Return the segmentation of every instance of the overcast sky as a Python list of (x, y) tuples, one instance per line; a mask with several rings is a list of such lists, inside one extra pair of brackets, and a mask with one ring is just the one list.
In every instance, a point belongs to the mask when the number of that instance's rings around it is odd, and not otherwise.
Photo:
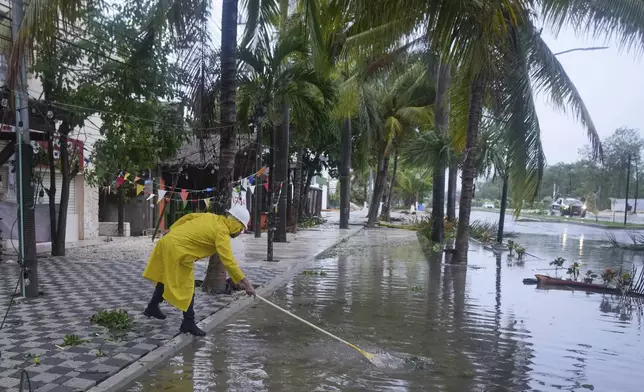
[[(616, 128), (624, 127), (644, 129), (644, 76), (641, 59), (631, 53), (620, 52), (614, 42), (606, 42), (602, 40), (582, 39), (565, 30), (556, 38), (544, 30), (544, 38), (554, 52), (580, 47), (609, 46), (607, 50), (574, 52), (558, 56), (569, 76), (575, 84), (589, 110), (599, 134), (602, 139), (610, 135)], [(560, 162), (571, 162), (578, 158), (577, 150), (587, 143), (586, 131), (574, 119), (571, 114), (563, 114), (552, 108), (545, 97), (538, 97), (537, 108), (542, 133), (541, 137), (547, 160), (550, 165)]]
[[(631, 53), (620, 53), (615, 42), (606, 42), (602, 39), (583, 39), (575, 36), (572, 32), (564, 30), (556, 37), (545, 28), (542, 35), (554, 53), (580, 47), (609, 46), (608, 49), (596, 51), (581, 51), (564, 54), (558, 57), (587, 105), (599, 134), (602, 139), (610, 135), (616, 128), (625, 127), (644, 129), (644, 76), (641, 59)], [(542, 133), (541, 137), (548, 164), (552, 165), (561, 162), (571, 162), (578, 159), (578, 149), (588, 142), (586, 130), (578, 124), (570, 113), (564, 113), (552, 107), (545, 96), (537, 96), (536, 104)], [(213, 0), (213, 15), (211, 23), (215, 45), (220, 46), (221, 0)], [(243, 29), (240, 25), (240, 36)]]

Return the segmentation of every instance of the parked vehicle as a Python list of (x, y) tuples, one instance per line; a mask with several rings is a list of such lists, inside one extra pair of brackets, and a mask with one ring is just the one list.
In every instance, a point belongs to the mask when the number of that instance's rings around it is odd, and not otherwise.
[(585, 204), (581, 201), (577, 199), (573, 198), (558, 198), (551, 204), (550, 211), (550, 215), (569, 216), (578, 216), (585, 219), (587, 209)]
[(495, 207), (493, 203), (488, 202), (483, 204), (483, 208), (489, 209), (493, 209)]

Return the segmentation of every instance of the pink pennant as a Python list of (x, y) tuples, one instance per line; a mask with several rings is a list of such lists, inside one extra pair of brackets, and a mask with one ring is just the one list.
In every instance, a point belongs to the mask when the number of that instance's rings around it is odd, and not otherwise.
[(182, 189), (180, 193), (181, 201), (182, 199), (183, 203), (184, 207), (185, 207), (187, 203), (188, 193), (185, 189)]
[(265, 188), (267, 192), (269, 188), (268, 182), (265, 182), (264, 184), (264, 188)]
[(120, 176), (118, 178), (117, 176), (116, 184), (117, 188), (121, 186), (125, 181), (124, 177)]

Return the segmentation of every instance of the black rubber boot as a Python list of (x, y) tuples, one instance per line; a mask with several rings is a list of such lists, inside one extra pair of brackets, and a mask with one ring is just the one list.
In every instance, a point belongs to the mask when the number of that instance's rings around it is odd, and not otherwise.
[(194, 320), (195, 319), (184, 319), (181, 325), (180, 330), (181, 333), (188, 333), (198, 337), (201, 337), (206, 336), (206, 333), (197, 326)]
[(148, 317), (149, 318), (155, 318), (161, 320), (165, 320), (167, 316), (161, 311), (158, 304), (154, 304), (150, 303), (147, 307), (144, 312), (144, 315)]

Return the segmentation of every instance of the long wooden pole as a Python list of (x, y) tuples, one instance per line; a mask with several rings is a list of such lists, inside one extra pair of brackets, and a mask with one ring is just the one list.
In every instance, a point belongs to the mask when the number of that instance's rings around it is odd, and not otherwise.
[[(164, 205), (162, 210), (161, 213), (158, 218), (155, 226), (155, 230), (152, 239), (152, 241), (154, 241), (158, 233), (160, 222), (162, 219), (164, 215), (168, 202), (164, 202)], [(177, 175), (173, 183), (172, 188), (173, 192), (180, 176), (181, 175)]]

